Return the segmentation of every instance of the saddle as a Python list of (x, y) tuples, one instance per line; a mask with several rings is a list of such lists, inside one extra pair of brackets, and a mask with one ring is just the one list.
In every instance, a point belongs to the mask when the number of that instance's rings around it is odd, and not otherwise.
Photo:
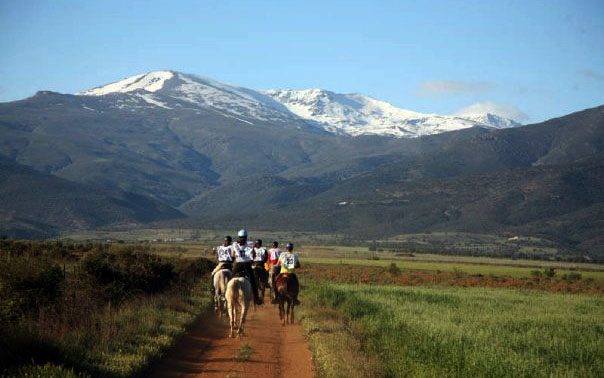
[(233, 277), (238, 277), (247, 279), (249, 282), (250, 278), (245, 271), (240, 271), (235, 273), (234, 273)]

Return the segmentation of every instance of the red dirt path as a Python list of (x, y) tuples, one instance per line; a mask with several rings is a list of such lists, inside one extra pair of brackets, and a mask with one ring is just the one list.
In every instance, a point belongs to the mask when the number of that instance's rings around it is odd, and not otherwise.
[[(244, 335), (241, 340), (228, 338), (227, 321), (220, 321), (213, 313), (209, 313), (197, 323), (163, 361), (157, 364), (150, 376), (155, 378), (190, 377), (208, 378), (221, 377), (239, 378), (250, 377), (266, 378), (287, 377), (314, 378), (315, 374), (310, 350), (302, 334), (302, 329), (298, 324), (281, 327), (277, 307), (268, 304), (261, 307), (254, 313), (253, 307), (248, 314)], [(234, 358), (240, 347), (248, 343), (254, 350), (248, 361), (237, 362)]]

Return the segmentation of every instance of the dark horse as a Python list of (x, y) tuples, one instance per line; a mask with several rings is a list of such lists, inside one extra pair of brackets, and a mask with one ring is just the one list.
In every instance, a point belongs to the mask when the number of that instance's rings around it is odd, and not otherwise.
[(265, 291), (268, 286), (268, 273), (265, 268), (263, 264), (255, 264), (253, 267), (257, 287), (259, 292), (259, 295), (263, 300), (265, 296)]
[[(283, 327), (286, 323), (294, 324), (294, 309), (295, 305), (299, 304), (298, 298), (299, 290), (299, 283), (295, 274), (289, 273), (281, 273), (277, 278), (275, 284), (275, 292), (279, 306), (279, 312), (282, 325)], [(285, 302), (287, 302), (287, 314), (285, 310)], [(289, 318), (291, 309), (291, 318)]]

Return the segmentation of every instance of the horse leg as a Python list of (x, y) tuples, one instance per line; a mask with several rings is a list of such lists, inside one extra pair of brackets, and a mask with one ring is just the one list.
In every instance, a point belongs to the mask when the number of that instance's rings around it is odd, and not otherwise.
[(286, 323), (289, 324), (290, 320), (289, 318), (290, 314), (290, 310), (292, 302), (290, 298), (288, 298), (287, 301), (287, 308), (286, 319)]
[(227, 305), (228, 313), (230, 321), (230, 332), (229, 337), (232, 338), (234, 337), (234, 333), (236, 318), (235, 304), (233, 303), (228, 303)]
[(238, 332), (238, 338), (240, 338), (243, 336), (244, 332), (244, 325), (246, 318), (248, 310), (248, 307), (245, 302), (241, 305), (241, 314), (239, 327)]
[(291, 309), (291, 319), (290, 324), (294, 324), (294, 312), (295, 304), (295, 300), (296, 299), (292, 300)]
[(283, 326), (285, 326), (285, 320), (286, 322), (285, 315), (285, 301), (283, 298), (279, 298), (279, 309), (281, 324)]

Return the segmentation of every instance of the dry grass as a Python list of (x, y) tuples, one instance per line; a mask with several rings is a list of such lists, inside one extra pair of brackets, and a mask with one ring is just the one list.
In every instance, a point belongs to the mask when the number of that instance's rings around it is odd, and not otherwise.
[(313, 360), (320, 377), (331, 378), (345, 377), (350, 378), (381, 377), (383, 376), (379, 362), (367, 352), (362, 331), (357, 328), (340, 313), (324, 306), (305, 305), (300, 308), (301, 321), (313, 355)]

